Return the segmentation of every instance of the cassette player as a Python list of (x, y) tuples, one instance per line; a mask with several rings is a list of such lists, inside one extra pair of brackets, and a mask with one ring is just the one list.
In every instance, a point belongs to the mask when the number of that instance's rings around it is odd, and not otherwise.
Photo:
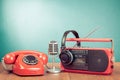
[[(77, 32), (73, 30), (68, 30), (70, 31), (66, 31), (63, 36), (61, 46), (61, 52), (59, 56), (61, 61), (61, 68), (63, 71), (72, 72), (84, 73), (97, 74), (111, 74), (113, 70), (113, 43), (112, 39), (104, 38), (79, 38), (79, 36)], [(95, 48), (91, 47), (87, 48), (85, 47), (81, 47), (81, 42), (109, 42), (111, 43), (111, 47), (109, 48), (103, 48), (93, 47)], [(77, 42), (77, 47), (66, 47), (65, 43), (66, 41)], [(72, 32), (75, 36), (77, 38), (66, 38), (68, 34), (68, 33)]]

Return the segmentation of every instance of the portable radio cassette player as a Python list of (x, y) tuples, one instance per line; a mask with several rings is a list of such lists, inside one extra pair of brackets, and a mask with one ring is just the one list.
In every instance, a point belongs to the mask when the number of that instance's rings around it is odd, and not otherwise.
[[(61, 61), (61, 68), (63, 71), (74, 72), (86, 73), (99, 74), (111, 74), (113, 70), (113, 47), (113, 43), (112, 39), (104, 38), (101, 39), (97, 38), (79, 38), (79, 36), (77, 32), (73, 30), (68, 30), (70, 31), (66, 31), (63, 36), (61, 46), (61, 52), (59, 56)], [(95, 48), (97, 47), (91, 48), (85, 48), (81, 47), (81, 42), (111, 42), (111, 46), (112, 46), (111, 48)], [(66, 41), (77, 42), (77, 47), (66, 47), (65, 43)], [(68, 34), (69, 32), (70, 34), (70, 32), (74, 34), (76, 38), (66, 38)]]

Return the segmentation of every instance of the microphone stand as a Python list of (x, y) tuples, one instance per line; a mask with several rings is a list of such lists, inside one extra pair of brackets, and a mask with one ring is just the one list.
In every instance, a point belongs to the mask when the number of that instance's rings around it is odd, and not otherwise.
[(52, 68), (49, 68), (48, 71), (50, 73), (57, 73), (61, 72), (61, 70), (55, 66), (55, 55), (52, 55)]

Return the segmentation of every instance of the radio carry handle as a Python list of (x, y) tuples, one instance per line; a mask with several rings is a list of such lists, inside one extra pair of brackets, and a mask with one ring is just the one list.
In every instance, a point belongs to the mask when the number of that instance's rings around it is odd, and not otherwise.
[(84, 42), (111, 42), (111, 48), (113, 52), (114, 49), (114, 44), (112, 39), (108, 38), (66, 38), (66, 41), (71, 41)]

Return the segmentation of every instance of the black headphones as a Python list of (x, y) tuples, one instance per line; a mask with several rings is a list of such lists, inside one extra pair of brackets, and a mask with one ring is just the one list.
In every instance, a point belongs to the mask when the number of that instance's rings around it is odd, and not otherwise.
[[(71, 64), (73, 60), (73, 56), (71, 52), (69, 50), (65, 50), (66, 47), (65, 42), (66, 44), (66, 40), (68, 33), (72, 32), (72, 33), (76, 38), (80, 38), (79, 37), (78, 33), (74, 30), (70, 30), (66, 31), (63, 35), (61, 43), (61, 52), (59, 56), (60, 60), (61, 60), (62, 64), (67, 65)], [(81, 43), (79, 42), (77, 42), (77, 46), (80, 47), (81, 45)]]

